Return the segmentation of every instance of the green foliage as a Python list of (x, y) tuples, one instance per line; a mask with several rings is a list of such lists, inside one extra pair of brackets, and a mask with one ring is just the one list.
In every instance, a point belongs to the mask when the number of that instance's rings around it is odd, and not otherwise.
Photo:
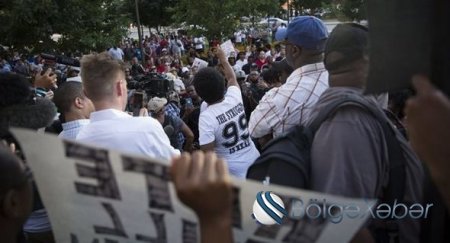
[[(3, 36), (4, 45), (13, 46), (17, 48), (28, 47), (37, 51), (53, 49), (89, 51), (90, 50), (101, 51), (114, 44), (119, 42), (122, 37), (126, 35), (126, 28), (129, 22), (129, 17), (121, 11), (123, 2), (120, 0), (104, 1), (100, 0), (18, 0), (3, 3), (2, 9), (0, 12), (0, 35)], [(50, 38), (53, 33), (62, 34), (62, 38), (56, 43)]]
[[(157, 28), (160, 26), (166, 26), (170, 25), (172, 20), (171, 18), (172, 10), (179, 0), (137, 0), (138, 3), (140, 19), (141, 24), (148, 27), (153, 27)], [(136, 11), (135, 4), (135, 0), (126, 0), (124, 4), (126, 10), (132, 17), (134, 23), (137, 23)]]
[(276, 15), (279, 11), (279, 0), (261, 0), (257, 1), (249, 0), (198, 0), (194, 1), (188, 0), (180, 0), (178, 4), (174, 7), (173, 21), (186, 27), (192, 27), (194, 33), (198, 34), (201, 33), (210, 38), (228, 36), (232, 34), (239, 22), (239, 17), (245, 16), (252, 17), (261, 17), (271, 15)]
[(337, 2), (341, 3), (338, 6), (338, 10), (346, 17), (350, 20), (353, 21), (358, 21), (358, 22), (362, 20), (367, 19), (366, 6), (367, 8), (366, 1), (364, 0), (342, 0)]

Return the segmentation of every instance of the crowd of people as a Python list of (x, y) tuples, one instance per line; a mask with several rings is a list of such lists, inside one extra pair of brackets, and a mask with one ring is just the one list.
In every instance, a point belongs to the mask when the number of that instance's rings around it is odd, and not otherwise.
[[(13, 139), (7, 131), (11, 125), (57, 133), (61, 137), (120, 151), (162, 159), (170, 163), (172, 176), (180, 200), (195, 211), (199, 219), (202, 242), (233, 242), (231, 224), (232, 193), (230, 175), (243, 180), (251, 179), (354, 198), (385, 198), (392, 184), (403, 184), (402, 198), (409, 204), (427, 201), (425, 182), (429, 174), (422, 162), (426, 162), (447, 213), (450, 208), (448, 172), (450, 154), (445, 139), (450, 137), (450, 101), (445, 95), (432, 86), (425, 76), (414, 77), (415, 96), (397, 94), (364, 95), (369, 66), (368, 27), (356, 24), (340, 24), (330, 34), (321, 20), (310, 16), (300, 16), (291, 21), (287, 28), (280, 28), (276, 34), (277, 41), (272, 43), (235, 42), (235, 52), (225, 53), (217, 39), (207, 43), (204, 37), (180, 37), (174, 34), (163, 36), (153, 34), (140, 44), (130, 39), (101, 53), (93, 53), (81, 56), (80, 67), (62, 65), (37, 55), (33, 57), (14, 52), (0, 58), (0, 135), (8, 146), (0, 146), (0, 207), (0, 238), (6, 242), (54, 242), (50, 222), (35, 186), (30, 180), (28, 171)], [(297, 130), (299, 126), (311, 127), (324, 111), (343, 97), (364, 100), (372, 109), (353, 105), (343, 106), (330, 112), (314, 133), (310, 148), (309, 168), (300, 179), (294, 165), (282, 162), (270, 164), (270, 177), (255, 170), (257, 164), (267, 153), (265, 149)], [(398, 222), (395, 234), (380, 233), (377, 222), (370, 220), (355, 236), (353, 242), (426, 242), (430, 239), (445, 241), (442, 235), (426, 235), (424, 225), (418, 220), (410, 218)], [(394, 177), (390, 135), (384, 123), (395, 124), (394, 136), (404, 162), (403, 176)], [(144, 84), (160, 81), (169, 88), (161, 95)], [(194, 64), (196, 58), (206, 60), (208, 67), (200, 68)]]

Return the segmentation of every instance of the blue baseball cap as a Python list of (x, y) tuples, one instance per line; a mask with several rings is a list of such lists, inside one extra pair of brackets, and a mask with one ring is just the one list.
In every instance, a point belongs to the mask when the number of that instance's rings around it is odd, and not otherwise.
[(324, 50), (326, 41), (328, 37), (328, 31), (326, 27), (323, 22), (319, 19), (315, 17), (311, 16), (299, 16), (291, 21), (286, 29), (276, 33), (276, 39), (280, 41), (284, 40), (285, 41), (310, 50)]

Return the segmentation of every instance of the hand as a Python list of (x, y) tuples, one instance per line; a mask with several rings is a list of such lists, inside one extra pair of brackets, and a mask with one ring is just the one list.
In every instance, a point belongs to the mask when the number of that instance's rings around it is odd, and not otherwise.
[(215, 53), (218, 58), (221, 62), (228, 62), (228, 61), (227, 57), (225, 53), (220, 46), (217, 46), (215, 50)]
[(16, 147), (15, 143), (10, 143), (9, 146), (6, 140), (1, 140), (1, 141), (6, 147), (10, 147), (9, 148), (12, 153), (16, 153)]
[(52, 100), (54, 96), (54, 92), (51, 90), (47, 92), (46, 93), (45, 98), (50, 99), (48, 100)]
[(56, 84), (57, 78), (56, 74), (52, 73), (52, 69), (50, 68), (46, 70), (46, 71), (42, 76), (40, 72), (39, 72), (36, 74), (34, 82), (34, 87), (37, 88), (45, 88), (43, 89), (57, 88)]
[(187, 153), (183, 153), (180, 157), (173, 159), (173, 163), (171, 169), (172, 176), (179, 199), (196, 213), (202, 223), (211, 224), (220, 224), (220, 222), (231, 222), (232, 200), (232, 194), (230, 177), (228, 171), (225, 161), (217, 158), (216, 154), (212, 152), (204, 153), (200, 151), (196, 151), (191, 155)]
[(440, 91), (432, 86), (427, 77), (417, 76), (413, 76), (413, 82), (414, 86), (417, 91), (417, 95), (407, 101), (405, 109), (406, 119), (410, 141), (412, 146), (422, 160), (428, 165), (431, 174), (436, 184), (441, 190), (443, 196), (445, 197), (445, 193), (442, 190), (447, 190), (447, 195), (448, 205), (450, 208), (450, 192), (448, 188), (450, 188), (449, 174), (450, 168), (450, 146), (448, 142), (450, 139), (450, 100)]
[(147, 109), (143, 107), (143, 109), (142, 107), (139, 111), (139, 116), (144, 117), (148, 117), (149, 116), (148, 111)]

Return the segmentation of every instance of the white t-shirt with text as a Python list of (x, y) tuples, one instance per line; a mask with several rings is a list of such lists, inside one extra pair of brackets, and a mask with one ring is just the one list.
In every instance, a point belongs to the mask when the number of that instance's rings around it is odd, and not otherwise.
[(200, 145), (208, 144), (214, 141), (216, 154), (227, 161), (230, 173), (235, 176), (241, 178), (245, 178), (249, 166), (259, 157), (259, 153), (250, 137), (249, 133), (240, 89), (235, 86), (229, 86), (222, 102), (210, 105), (202, 104), (201, 112), (199, 120), (199, 141)]

